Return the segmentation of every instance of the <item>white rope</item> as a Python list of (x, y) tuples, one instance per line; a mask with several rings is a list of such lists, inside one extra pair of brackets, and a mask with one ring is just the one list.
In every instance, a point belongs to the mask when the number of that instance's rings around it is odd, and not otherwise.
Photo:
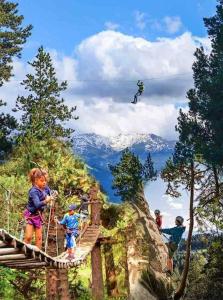
[(57, 229), (58, 231), (57, 222), (55, 222), (56, 226), (56, 245), (57, 257), (59, 254), (58, 241), (58, 233)]
[(10, 204), (11, 192), (9, 189), (7, 192), (6, 190), (6, 194), (7, 210), (7, 227), (9, 233), (10, 230)]
[(52, 208), (51, 204), (50, 206), (50, 210), (48, 219), (47, 232), (45, 242), (45, 252), (46, 252), (48, 244), (48, 239), (49, 231), (50, 223)]

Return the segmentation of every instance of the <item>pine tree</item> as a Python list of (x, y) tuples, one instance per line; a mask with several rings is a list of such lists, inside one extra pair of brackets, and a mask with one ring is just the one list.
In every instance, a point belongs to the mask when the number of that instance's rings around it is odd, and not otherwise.
[(114, 178), (113, 180), (113, 184), (112, 188), (116, 190), (116, 195), (121, 197), (122, 201), (132, 201), (137, 192), (142, 190), (143, 185), (143, 166), (138, 157), (127, 148), (122, 153), (119, 164), (118, 162), (115, 166), (110, 165), (109, 167), (111, 171)]
[[(136, 205), (140, 209), (150, 218), (150, 213), (149, 206), (144, 194), (144, 184), (150, 180), (149, 176), (151, 175), (154, 180), (154, 174), (153, 163), (150, 156), (147, 160), (144, 166), (140, 161), (138, 157), (127, 148), (122, 153), (120, 160), (120, 162), (113, 166), (111, 164), (109, 167), (113, 176), (113, 183), (112, 188), (116, 190), (116, 195), (121, 197), (122, 201), (129, 201), (136, 209)], [(149, 158), (149, 164), (147, 163)]]
[(18, 14), (18, 9), (17, 11), (18, 4), (13, 2), (4, 0), (0, 0), (0, 28), (1, 26), (0, 37), (0, 86), (2, 86), (3, 82), (8, 81), (12, 74), (12, 58), (16, 56), (20, 57), (23, 44), (24, 44), (31, 33), (32, 26), (30, 25), (26, 27), (22, 27), (22, 23), (24, 18), (23, 16)]
[(198, 197), (199, 209), (198, 219), (205, 219), (214, 224), (221, 229), (222, 217), (222, 207), (220, 199), (223, 197), (223, 183), (222, 179), (223, 163), (223, 117), (223, 58), (223, 1), (219, 0), (216, 13), (213, 17), (203, 19), (211, 42), (211, 52), (207, 54), (204, 47), (198, 48), (195, 53), (196, 60), (193, 65), (194, 88), (188, 91), (187, 96), (189, 100), (189, 114), (195, 116), (196, 120), (196, 145), (197, 152), (202, 158), (202, 162), (210, 169), (207, 173), (207, 181), (206, 188), (202, 194)]
[[(17, 124), (17, 123), (14, 117), (13, 117), (8, 114), (0, 113), (0, 160), (4, 159), (6, 154), (10, 152), (12, 148), (13, 142), (12, 133), (15, 128), (16, 128)], [(7, 105), (4, 103), (3, 103), (0, 99), (0, 107), (3, 106)]]
[(168, 161), (165, 168), (162, 172), (162, 178), (168, 182), (168, 186), (167, 193), (175, 197), (179, 197), (181, 195), (178, 188), (182, 187), (190, 192), (189, 209), (190, 220), (188, 236), (187, 240), (185, 260), (184, 267), (180, 284), (174, 296), (174, 300), (180, 299), (184, 293), (185, 288), (186, 286), (188, 273), (190, 264), (191, 244), (194, 222), (194, 213), (195, 187), (200, 187), (203, 179), (205, 175), (205, 169), (201, 169), (199, 160), (199, 156), (197, 156), (197, 146), (196, 142), (197, 134), (197, 126), (196, 117), (189, 113), (187, 114), (180, 111), (180, 114), (178, 118), (178, 124), (176, 128), (179, 134), (179, 141), (176, 143), (174, 151), (173, 158)]
[(211, 47), (212, 49), (210, 54), (206, 54), (204, 47), (201, 47), (196, 50), (195, 55), (196, 60), (193, 66), (194, 88), (188, 91), (189, 106), (190, 110), (197, 115), (200, 125), (200, 149), (204, 159), (211, 165), (218, 167), (223, 165), (223, 142), (222, 138), (223, 134), (223, 67), (223, 7), (223, 0), (218, 0), (217, 11), (213, 17), (204, 19), (205, 26), (207, 27), (208, 35), (211, 41)]
[(157, 177), (157, 172), (154, 168), (154, 166), (150, 153), (149, 153), (147, 157), (143, 167), (144, 179), (146, 181), (155, 181)]
[[(4, 81), (8, 81), (12, 75), (12, 61), (13, 57), (20, 57), (23, 44), (24, 44), (31, 33), (32, 25), (22, 28), (23, 16), (18, 14), (17, 8), (18, 4), (8, 1), (0, 0), (0, 62), (0, 87), (3, 85)], [(8, 114), (4, 114), (3, 111), (0, 115), (0, 160), (5, 158), (5, 155), (11, 151), (12, 147), (12, 131), (16, 128), (17, 124), (15, 118)], [(5, 107), (6, 103), (4, 103), (0, 98), (0, 108)]]
[(56, 73), (51, 60), (50, 54), (44, 51), (43, 47), (39, 47), (35, 61), (28, 63), (34, 68), (34, 74), (27, 74), (25, 79), (22, 83), (30, 93), (28, 96), (20, 96), (17, 98), (15, 111), (19, 110), (23, 112), (20, 127), (20, 132), (27, 137), (31, 138), (35, 137), (36, 139), (41, 140), (44, 138), (69, 138), (73, 130), (64, 126), (64, 122), (74, 118), (72, 113), (76, 110), (76, 106), (69, 109), (67, 105), (64, 104), (64, 99), (60, 97), (60, 93), (67, 88), (67, 82), (64, 81), (59, 84), (56, 77)]

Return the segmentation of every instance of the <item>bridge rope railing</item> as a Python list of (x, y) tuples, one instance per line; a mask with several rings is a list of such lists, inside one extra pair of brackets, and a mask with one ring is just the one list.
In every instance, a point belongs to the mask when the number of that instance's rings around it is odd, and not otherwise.
[(13, 235), (6, 230), (0, 228), (0, 264), (12, 268), (18, 268), (22, 269), (37, 268), (47, 267), (60, 269), (63, 268), (68, 268), (77, 266), (83, 262), (88, 254), (91, 252), (99, 236), (100, 232), (100, 216), (101, 202), (95, 199), (96, 200), (88, 202), (91, 208), (90, 211), (90, 225), (88, 224), (80, 234), (77, 240), (77, 245), (74, 258), (72, 261), (68, 261), (66, 257), (66, 252), (61, 253), (63, 254), (58, 255), (58, 246), (56, 240), (56, 253), (57, 253), (55, 257), (47, 254), (46, 247), (45, 248), (45, 252), (36, 247), (26, 243)]
[(30, 245), (25, 243), (14, 236), (10, 234), (4, 229), (0, 229), (0, 265), (6, 266), (12, 268), (22, 269), (39, 268), (46, 267), (60, 269), (64, 269), (78, 266), (84, 261), (86, 257), (92, 250), (99, 236), (100, 232), (99, 226), (91, 225), (87, 229), (80, 240), (79, 246), (77, 246), (76, 252), (77, 254), (73, 261), (69, 261), (65, 258), (66, 252), (56, 257), (52, 257), (45, 252), (39, 249), (35, 246)]

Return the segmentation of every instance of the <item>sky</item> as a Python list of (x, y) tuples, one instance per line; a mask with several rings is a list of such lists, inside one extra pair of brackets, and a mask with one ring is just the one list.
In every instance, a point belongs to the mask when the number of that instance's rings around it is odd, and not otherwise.
[[(38, 47), (42, 45), (51, 55), (59, 80), (68, 80), (68, 89), (63, 95), (67, 105), (72, 106), (77, 105), (77, 115), (81, 118), (68, 124), (78, 133), (89, 132), (105, 136), (113, 136), (123, 133), (153, 133), (172, 140), (178, 138), (175, 129), (179, 108), (187, 110), (186, 92), (193, 87), (192, 73), (191, 69), (194, 59), (194, 50), (202, 45), (210, 52), (210, 43), (203, 22), (203, 17), (211, 17), (215, 12), (216, 0), (158, 0), (154, 1), (144, 0), (105, 0), (40, 0), (36, 1), (24, 0), (19, 0), (19, 12), (24, 15), (24, 24), (33, 24), (32, 35), (28, 40), (22, 52), (22, 58), (13, 60), (14, 77), (0, 89), (0, 98), (8, 103), (7, 112), (14, 106), (17, 96), (25, 93), (20, 83), (24, 79), (26, 74), (32, 71), (27, 63), (35, 57)], [(180, 213), (186, 213), (186, 195), (178, 205), (159, 192), (153, 200), (153, 209), (157, 208), (154, 200), (165, 199), (165, 214), (168, 225), (174, 215)], [(145, 91), (136, 106), (130, 103), (137, 90), (136, 82), (140, 79), (145, 83)], [(154, 182), (150, 189), (159, 189)], [(160, 190), (164, 190), (164, 185)]]
[[(36, 1), (24, 0), (19, 0), (19, 12), (24, 15), (24, 24), (32, 24), (33, 28), (31, 36), (26, 44), (22, 53), (22, 59), (14, 61), (14, 78), (0, 90), (0, 97), (8, 102), (8, 110), (13, 107), (17, 96), (24, 93), (23, 87), (19, 84), (28, 72), (32, 72), (27, 63), (35, 57), (38, 47), (42, 45), (51, 55), (59, 80), (68, 80), (68, 89), (63, 95), (68, 105), (73, 106), (77, 105), (77, 114), (81, 118), (68, 124), (78, 132), (92, 132), (106, 136), (112, 136), (121, 133), (153, 133), (168, 139), (175, 139), (177, 135), (175, 129), (179, 108), (187, 109), (186, 91), (193, 86), (191, 66), (194, 60), (193, 54), (196, 48), (202, 44), (208, 51), (210, 45), (203, 22), (203, 17), (209, 17), (215, 13), (216, 0), (172, 0), (168, 1), (162, 0), (151, 1), (145, 0), (130, 1), (105, 0), (88, 0), (84, 1), (76, 0), (40, 0)], [(137, 90), (136, 81), (142, 79), (145, 85), (145, 90), (137, 105), (130, 104)]]

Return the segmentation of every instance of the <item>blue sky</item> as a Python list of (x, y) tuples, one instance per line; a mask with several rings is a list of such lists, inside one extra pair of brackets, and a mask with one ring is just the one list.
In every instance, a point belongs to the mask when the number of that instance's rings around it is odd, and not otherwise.
[[(131, 1), (119, 0), (65, 0), (40, 0), (36, 1), (19, 0), (19, 12), (25, 16), (25, 24), (30, 24), (34, 26), (32, 34), (22, 52), (22, 59), (13, 61), (14, 77), (0, 89), (0, 98), (7, 102), (8, 112), (15, 104), (16, 97), (26, 93), (20, 83), (31, 70), (26, 60), (33, 60), (40, 45), (50, 52), (57, 74), (58, 80), (68, 80), (68, 89), (63, 95), (67, 105), (72, 106), (77, 105), (77, 113), (79, 120), (68, 123), (79, 133), (93, 133), (105, 136), (115, 136), (121, 133), (125, 134), (138, 133), (152, 133), (168, 139), (177, 139), (177, 134), (175, 130), (179, 108), (187, 110), (186, 92), (193, 87), (192, 72), (191, 68), (194, 60), (194, 50), (202, 44), (208, 52), (211, 48), (203, 22), (203, 17), (209, 17), (215, 13), (216, 0), (138, 0)], [(178, 201), (164, 196), (165, 186), (160, 180), (145, 188), (152, 210), (161, 207), (165, 218), (165, 225), (172, 226), (175, 215), (182, 214), (187, 218), (188, 212), (187, 196), (185, 193)], [(136, 84), (138, 79), (144, 80), (145, 90), (136, 106), (130, 103), (137, 89)]]
[[(124, 0), (120, 1), (116, 0), (88, 0), (84, 1), (80, 0), (68, 0), (64, 1), (58, 0), (40, 0), (36, 1), (24, 0), (19, 0), (19, 10), (25, 17), (25, 22), (33, 24), (34, 27), (31, 38), (29, 39), (31, 48), (24, 50), (24, 58), (30, 58), (36, 52), (36, 46), (41, 44), (45, 47), (57, 50), (67, 55), (72, 55), (75, 46), (79, 44), (84, 39), (101, 31), (106, 29), (105, 22), (110, 22), (119, 26), (117, 29), (125, 34), (144, 37), (148, 39), (153, 40), (160, 36), (173, 37), (185, 31), (191, 32), (197, 36), (202, 36), (206, 35), (206, 31), (203, 25), (203, 17), (212, 15), (215, 12), (216, 0), (169, 0), (171, 1), (162, 0), (150, 1), (146, 0), (128, 1)], [(167, 33), (163, 28), (157, 28), (156, 23), (167, 17), (179, 17), (182, 23), (181, 28), (175, 33)], [(137, 11), (140, 22), (145, 22), (145, 26), (137, 24), (136, 19)]]

